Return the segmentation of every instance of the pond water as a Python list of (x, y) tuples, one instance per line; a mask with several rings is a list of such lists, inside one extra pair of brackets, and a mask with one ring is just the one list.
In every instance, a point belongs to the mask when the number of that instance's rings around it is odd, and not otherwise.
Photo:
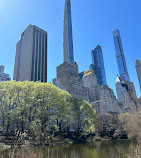
[(63, 145), (51, 146), (41, 147), (23, 148), (9, 149), (1, 151), (0, 152), (0, 158), (126, 158), (126, 156), (125, 155), (129, 153), (135, 148), (137, 144), (132, 142), (126, 141), (108, 141), (104, 142), (99, 142), (83, 144), (77, 144)]

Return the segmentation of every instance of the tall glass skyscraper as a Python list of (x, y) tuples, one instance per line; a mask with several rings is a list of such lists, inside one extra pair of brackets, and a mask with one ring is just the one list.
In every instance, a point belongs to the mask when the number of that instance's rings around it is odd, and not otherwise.
[(64, 58), (64, 62), (68, 62), (70, 65), (74, 60), (73, 47), (73, 43), (72, 30), (72, 26), (71, 11), (71, 4), (70, 0), (65, 0), (65, 4), (64, 17), (64, 25), (63, 40), (63, 44)]
[(117, 61), (119, 72), (121, 80), (122, 79), (126, 79), (124, 80), (130, 81), (129, 75), (128, 72), (125, 58), (123, 49), (121, 40), (120, 35), (120, 33), (118, 29), (117, 29), (113, 31), (113, 36), (115, 48)]
[(100, 45), (99, 45), (93, 50), (92, 50), (91, 54), (92, 60), (92, 64), (90, 65), (90, 69), (92, 69), (95, 73), (97, 77), (98, 84), (103, 85), (107, 85), (105, 70), (103, 56), (102, 49)]

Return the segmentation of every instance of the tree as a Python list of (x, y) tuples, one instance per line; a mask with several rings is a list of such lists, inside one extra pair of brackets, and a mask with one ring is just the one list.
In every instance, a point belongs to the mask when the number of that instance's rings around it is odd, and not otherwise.
[(91, 105), (86, 102), (86, 101), (73, 98), (68, 92), (62, 90), (51, 84), (44, 83), (38, 82), (29, 82), (31, 81), (18, 82), (12, 81), (14, 82), (0, 82), (0, 118), (2, 125), (4, 131), (10, 132), (16, 129), (22, 133), (26, 130), (28, 130), (30, 135), (33, 139), (38, 138), (38, 142), (44, 143), (48, 137), (49, 134), (55, 132), (62, 132), (67, 131), (69, 132), (72, 127), (72, 124), (75, 123), (77, 127), (77, 133), (84, 132), (88, 133), (94, 131), (95, 111), (93, 110)]
[(80, 100), (75, 98), (72, 98), (72, 102), (73, 106), (72, 110), (73, 112), (74, 122), (76, 123), (77, 129), (78, 134), (80, 134), (80, 132), (86, 132), (86, 133), (90, 132), (94, 132), (94, 128), (95, 114), (95, 110), (91, 108), (93, 107), (85, 101), (84, 100)]
[(140, 123), (141, 117), (141, 111), (138, 111), (137, 113), (133, 115), (134, 114), (125, 113), (127, 114), (122, 114), (120, 118), (122, 122), (123, 126), (123, 128), (126, 132), (128, 136), (129, 139), (136, 140), (140, 141), (141, 139), (141, 121)]

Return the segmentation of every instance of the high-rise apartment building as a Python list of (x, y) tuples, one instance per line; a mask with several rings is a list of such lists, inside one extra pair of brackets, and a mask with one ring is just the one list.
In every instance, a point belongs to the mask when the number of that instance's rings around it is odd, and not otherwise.
[(135, 63), (136, 70), (139, 82), (140, 86), (140, 91), (141, 89), (141, 61), (140, 60), (136, 60)]
[(0, 82), (5, 81), (10, 81), (11, 79), (9, 75), (9, 74), (4, 73), (4, 66), (2, 64), (0, 67)]
[(98, 84), (103, 85), (107, 85), (105, 70), (103, 56), (102, 49), (100, 45), (99, 45), (93, 50), (92, 50), (91, 54), (92, 60), (92, 64), (90, 65), (90, 69), (92, 69), (96, 75), (97, 76), (97, 80)]
[(13, 80), (20, 81), (26, 81), (24, 80), (32, 81), (36, 81), (47, 82), (47, 32), (34, 25), (29, 25), (23, 33), (22, 33), (20, 41), (17, 43), (15, 60), (14, 73)]
[(121, 80), (122, 79), (126, 80), (130, 82), (130, 80), (128, 72), (125, 58), (123, 49), (121, 40), (120, 33), (118, 29), (117, 29), (113, 31), (113, 36), (115, 48), (117, 61), (119, 72)]
[(64, 62), (68, 62), (70, 65), (73, 61), (74, 62), (73, 46), (73, 41), (72, 30), (72, 26), (71, 11), (71, 4), (70, 0), (65, 0), (65, 4), (64, 17), (64, 25), (63, 40), (63, 44), (64, 58)]

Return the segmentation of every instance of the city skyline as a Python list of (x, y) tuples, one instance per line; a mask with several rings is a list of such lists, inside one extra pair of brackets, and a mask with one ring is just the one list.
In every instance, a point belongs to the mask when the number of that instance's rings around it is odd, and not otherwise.
[[(137, 49), (139, 53), (138, 44), (136, 48), (134, 46), (134, 59), (133, 56), (130, 42), (135, 42), (133, 41), (135, 40), (130, 40), (130, 36), (133, 37), (133, 33), (132, 36), (127, 32), (130, 32), (123, 27), (122, 27), (116, 23), (110, 27), (109, 28), (107, 27), (105, 32), (106, 36), (103, 36), (103, 32), (101, 28), (97, 27), (98, 28), (91, 28), (89, 24), (91, 23), (87, 23), (87, 30), (89, 29), (90, 32), (89, 37), (91, 37), (90, 34), (92, 35), (91, 42), (89, 42), (89, 46), (87, 42), (88, 35), (86, 35), (83, 31), (84, 39), (82, 37), (81, 30), (85, 29), (82, 27), (80, 18), (79, 14), (82, 13), (82, 9), (84, 4), (80, 7), (79, 6), (80, 12), (81, 13), (77, 14), (76, 13), (76, 5), (73, 4), (78, 4), (78, 2), (76, 2), (72, 1), (73, 7), (72, 11), (73, 25), (73, 33), (75, 37), (74, 39), (74, 43), (75, 61), (79, 63), (78, 64), (80, 69), (79, 71), (87, 70), (91, 60), (91, 56), (89, 55), (90, 49), (91, 51), (93, 47), (98, 44), (98, 43), (102, 45), (104, 54), (105, 67), (107, 76), (108, 85), (113, 89), (115, 89), (114, 84), (116, 79), (116, 75), (118, 72), (116, 64), (115, 54), (113, 41), (112, 40), (112, 30), (116, 28), (119, 28), (122, 33), (122, 39), (123, 43), (127, 43), (128, 44), (123, 44), (124, 46), (125, 55), (127, 59), (127, 65), (129, 70), (129, 74), (131, 77), (131, 81), (135, 81), (135, 85), (136, 89), (140, 89), (138, 87), (138, 83), (137, 76), (135, 73), (135, 69), (134, 62), (135, 58), (140, 60), (140, 56), (136, 54), (135, 50)], [(46, 22), (42, 22), (38, 25), (39, 22), (37, 16), (35, 20), (31, 20), (31, 16), (25, 23), (30, 23), (35, 24), (40, 27), (48, 31), (49, 35), (49, 40), (50, 42), (52, 39), (52, 44), (48, 46), (51, 47), (48, 51), (50, 53), (49, 62), (48, 74), (49, 76), (48, 82), (50, 82), (52, 78), (53, 79), (55, 75), (54, 74), (56, 71), (55, 67), (57, 67), (62, 61), (63, 56), (62, 55), (63, 50), (62, 47), (62, 30), (61, 26), (63, 25), (61, 20), (60, 19), (55, 22), (59, 22), (59, 28), (57, 31), (57, 35), (55, 30), (51, 31), (47, 27), (51, 26), (49, 25), (45, 24), (50, 22), (52, 25), (52, 21), (46, 20)], [(12, 68), (13, 70), (14, 66), (12, 67), (12, 62), (14, 63), (13, 59), (12, 59), (15, 54), (15, 44), (16, 46), (15, 40), (12, 40), (11, 45), (10, 43), (9, 49), (5, 48), (0, 49), (1, 52), (8, 51), (9, 50), (11, 54), (8, 56), (6, 55), (7, 59), (8, 57), (8, 62), (11, 62), (6, 64), (6, 59), (3, 63), (1, 58), (1, 64), (5, 65), (7, 70), (9, 66), (9, 63)], [(26, 27), (25, 24), (24, 25), (19, 27), (17, 31), (16, 36), (20, 36), (18, 32), (23, 32), (21, 28)], [(57, 39), (61, 41), (57, 44), (55, 38), (59, 33), (59, 37)], [(57, 11), (62, 20), (63, 18), (62, 10), (60, 15), (58, 10)], [(7, 71), (6, 69), (6, 72), (10, 73), (11, 79), (12, 77), (13, 71)], [(114, 72), (111, 67), (111, 66), (114, 62), (115, 68)], [(110, 36), (109, 44), (107, 44), (103, 41), (108, 41), (108, 40)], [(111, 61), (107, 60), (106, 56), (110, 57)], [(64, 1), (59, 2), (64, 6)], [(84, 21), (87, 20), (85, 15), (83, 19)], [(139, 90), (137, 90), (137, 93), (139, 97)], [(15, 33), (16, 27), (14, 31), (13, 32), (13, 36)], [(79, 20), (79, 26), (76, 20)], [(77, 34), (78, 28), (78, 26), (80, 30)], [(55, 44), (55, 48), (51, 50)], [(50, 5), (51, 5), (50, 2), (46, 2)], [(3, 57), (3, 61), (5, 59), (4, 55)], [(88, 7), (90, 4), (86, 7), (88, 10)], [(98, 15), (97, 15), (93, 17), (98, 17)], [(55, 6), (59, 5), (57, 3)], [(15, 38), (11, 36), (13, 38), (9, 38), (11, 39)], [(3, 40), (1, 44), (5, 41)], [(54, 58), (54, 55), (56, 59), (52, 59)], [(29, 5), (32, 3), (31, 1)], [(128, 40), (129, 42), (127, 42), (127, 38)], [(98, 32), (98, 34), (95, 33)], [(93, 36), (94, 33), (95, 36)], [(78, 12), (78, 7), (77, 10)], [(38, 22), (35, 21), (37, 20)], [(128, 34), (128, 39), (127, 37)]]

